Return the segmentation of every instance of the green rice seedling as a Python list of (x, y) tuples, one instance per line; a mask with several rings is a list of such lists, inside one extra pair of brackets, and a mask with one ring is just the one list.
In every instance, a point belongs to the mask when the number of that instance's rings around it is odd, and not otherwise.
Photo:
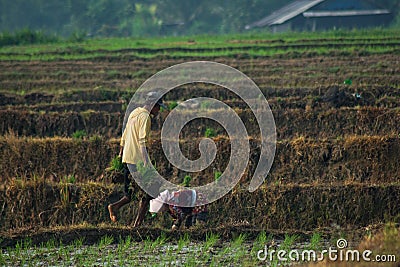
[(214, 172), (214, 181), (218, 183), (220, 179), (221, 175), (222, 177), (222, 172), (221, 172), (217, 170), (215, 171)]
[(25, 250), (29, 249), (32, 245), (32, 240), (28, 238), (25, 238), (22, 242), (22, 248)]
[(55, 248), (56, 244), (55, 246), (55, 240), (53, 239), (48, 240), (45, 244), (45, 245), (48, 251)]
[(26, 91), (24, 90), (19, 90), (21, 91), (17, 91), (17, 94), (21, 96), (22, 96), (26, 95)]
[[(15, 257), (13, 257), (13, 248), (9, 247), (7, 248), (6, 249), (6, 253), (3, 254), (7, 256), (6, 257), (5, 261), (9, 263), (13, 263), (14, 263), (14, 266), (15, 265), (14, 261), (15, 261)], [(13, 264), (9, 264), (11, 265)]]
[(96, 260), (97, 260), (97, 256), (98, 252), (96, 247), (95, 249), (95, 246), (89, 246), (85, 248), (85, 256), (86, 256), (83, 262), (82, 266), (95, 266)]
[(0, 266), (6, 266), (6, 261), (7, 263), (6, 258), (6, 257), (3, 253), (2, 251), (0, 254)]
[(345, 79), (343, 83), (346, 85), (352, 85), (352, 79), (348, 78), (349, 79)]
[(151, 252), (152, 240), (151, 242), (150, 237), (148, 237), (144, 240), (143, 241), (143, 248), (145, 253), (149, 252), (150, 250)]
[(200, 109), (206, 110), (210, 109), (212, 107), (213, 103), (214, 102), (209, 101), (205, 100), (207, 101), (202, 101), (200, 107), (202, 108)]
[(15, 247), (15, 254), (16, 260), (21, 264), (19, 265), (24, 266), (27, 260), (29, 260), (27, 257), (31, 256), (30, 255), (28, 252), (28, 248), (29, 250), (32, 244), (32, 240), (27, 238), (17, 243)]
[(84, 263), (87, 257), (87, 256), (83, 255), (85, 254), (85, 250), (75, 250), (74, 252), (74, 256), (73, 265), (80, 266), (85, 266)]
[(204, 247), (206, 251), (212, 247), (216, 245), (215, 244), (219, 241), (219, 236), (218, 234), (210, 233), (211, 234), (206, 233), (206, 241), (204, 243)]
[(105, 235), (107, 236), (102, 237), (98, 245), (98, 248), (101, 250), (113, 243), (114, 239), (112, 236)]
[[(0, 266), (6, 266), (6, 262), (5, 255), (4, 256), (3, 251), (0, 251)], [(0, 240), (0, 244), (1, 244), (3, 240), (1, 237)]]
[(72, 138), (75, 139), (79, 140), (84, 139), (87, 135), (86, 131), (84, 130), (79, 130), (75, 131), (72, 135)]
[(202, 254), (202, 256), (201, 258), (203, 262), (211, 262), (212, 260), (212, 253), (210, 253), (211, 248), (219, 241), (219, 236), (218, 234), (210, 233), (206, 233), (206, 238), (205, 242), (204, 242), (201, 250)]
[(196, 257), (194, 256), (191, 256), (187, 257), (187, 259), (184, 265), (184, 266), (191, 267), (195, 267), (199, 265), (200, 264), (196, 262)]
[(76, 181), (76, 179), (74, 175), (69, 175), (64, 177), (64, 181), (65, 183), (74, 184)]
[(182, 235), (178, 241), (178, 245), (177, 249), (178, 251), (182, 251), (182, 249), (188, 245), (190, 241), (189, 235), (186, 232), (183, 236)]
[(128, 106), (128, 104), (127, 103), (123, 103), (121, 106), (121, 111), (125, 112), (127, 110)]
[[(126, 239), (123, 239), (120, 235), (119, 240), (119, 241), (116, 252), (117, 254), (117, 258), (119, 262), (120, 266), (123, 263), (126, 257), (125, 256), (125, 252), (129, 246), (127, 248), (126, 243)], [(130, 237), (129, 235), (129, 241), (128, 241), (130, 244)]]
[(61, 184), (60, 193), (60, 197), (61, 207), (64, 208), (68, 208), (70, 205), (71, 204), (70, 199), (70, 195), (69, 184), (66, 182), (65, 182)]
[(113, 158), (110, 163), (110, 167), (107, 168), (107, 171), (113, 171), (122, 172), (123, 170), (123, 165), (121, 157), (117, 156)]
[[(292, 247), (298, 239), (300, 237), (297, 235), (291, 235), (285, 234), (285, 238), (281, 245), (279, 246), (279, 250), (281, 250), (286, 251), (286, 255), (288, 254)], [(271, 263), (272, 266), (277, 266), (279, 265), (279, 261), (278, 257), (274, 257), (272, 262)], [(289, 258), (287, 262), (290, 263), (290, 262)]]
[(205, 132), (204, 136), (207, 138), (215, 137), (216, 135), (216, 131), (212, 128), (207, 127), (205, 131)]
[(186, 175), (184, 178), (183, 183), (181, 185), (185, 187), (190, 187), (190, 183), (192, 180), (191, 176), (190, 175)]
[(55, 251), (56, 255), (57, 253), (57, 258), (63, 261), (64, 261), (65, 249), (65, 248), (61, 243), (61, 241), (58, 247)]
[(253, 259), (258, 260), (257, 257), (257, 253), (259, 250), (263, 250), (269, 241), (272, 240), (272, 236), (267, 236), (266, 232), (265, 231), (261, 231), (263, 232), (260, 232), (255, 241), (253, 244), (252, 248), (250, 253), (251, 253)]
[(219, 254), (220, 258), (223, 258), (224, 256), (229, 254), (232, 249), (231, 244), (229, 244), (229, 245), (222, 249)]
[(16, 245), (15, 244), (14, 254), (16, 258), (20, 258), (22, 251), (22, 246), (23, 248), (22, 241), (18, 241)]
[(270, 236), (267, 237), (266, 232), (264, 231), (262, 231), (257, 237), (256, 241), (257, 243), (262, 245), (266, 243), (271, 239), (273, 238)]
[(243, 247), (243, 244), (246, 238), (246, 234), (240, 234), (239, 236), (234, 239), (231, 245), (232, 248), (233, 260), (236, 265), (242, 257), (246, 254), (246, 249), (244, 245)]
[(161, 235), (157, 237), (157, 238), (153, 243), (152, 241), (151, 248), (153, 250), (165, 244), (167, 240), (167, 238), (165, 234), (166, 233), (161, 233)]
[(128, 249), (129, 249), (132, 243), (132, 238), (129, 234), (123, 241), (122, 245), (123, 249), (127, 250)]
[[(3, 53), (0, 55), (0, 59), (7, 60), (41, 60), (76, 59), (89, 59), (104, 56), (113, 51), (108, 52), (82, 53), (66, 53), (62, 55), (44, 54), (39, 53), (40, 50), (44, 51), (45, 47), (38, 49), (31, 54), (27, 53), (15, 53), (11, 54), (7, 53)], [(253, 49), (246, 49), (245, 53), (249, 56), (271, 56), (286, 55), (294, 57), (300, 54), (309, 52), (308, 48), (298, 48), (296, 47), (284, 49), (278, 47), (268, 46), (264, 46), (270, 48), (268, 49), (259, 49), (263, 47), (262, 45)], [(232, 57), (238, 54), (243, 54), (244, 52), (243, 48), (237, 47), (229, 50), (220, 50), (220, 51), (209, 49), (204, 50), (206, 51), (196, 52), (177, 51), (168, 55), (177, 58), (182, 57), (182, 58), (186, 57), (209, 56), (213, 57), (220, 56)], [(360, 48), (356, 45), (353, 47), (344, 47), (340, 49), (335, 48), (323, 47), (318, 48), (312, 52), (321, 55), (328, 54), (331, 52), (347, 52), (347, 54), (355, 54), (355, 49)], [(371, 46), (360, 49), (358, 51), (371, 54), (395, 52), (395, 46)], [(129, 55), (146, 59), (147, 58), (152, 58), (164, 55), (161, 53), (153, 53), (133, 52)], [(47, 47), (47, 51), (60, 48), (56, 46)], [(28, 46), (26, 51), (34, 50)], [(94, 46), (91, 47), (86, 50), (93, 50)], [(299, 40), (293, 39), (292, 43)], [(6, 50), (10, 50), (12, 48), (7, 48)], [(18, 48), (14, 48), (14, 50), (18, 50)], [(289, 42), (289, 37), (286, 37)], [(396, 31), (394, 34), (398, 34)], [(115, 55), (119, 55), (116, 52)]]
[(71, 265), (72, 265), (74, 261), (78, 260), (78, 258), (74, 248), (72, 245), (68, 245), (70, 246), (64, 246), (64, 254), (63, 256), (65, 260), (64, 261), (66, 264)]
[(101, 262), (106, 263), (108, 263), (103, 265), (107, 266), (113, 266), (113, 264), (112, 264), (114, 261), (115, 260), (114, 257), (113, 252), (112, 254), (110, 250), (107, 250), (107, 255), (106, 253), (105, 262), (104, 260)]
[(215, 255), (212, 257), (211, 262), (211, 266), (217, 266), (226, 265), (225, 263), (227, 262), (231, 262), (231, 258), (233, 252), (234, 254), (234, 249), (231, 242), (230, 244), (225, 244), (223, 248)]
[(157, 176), (157, 170), (155, 169), (156, 165), (155, 164), (152, 166), (144, 166), (143, 162), (138, 162), (138, 164), (136, 164), (137, 168), (137, 170), (140, 174), (142, 178), (143, 185), (146, 186), (151, 186), (154, 180), (153, 178)]
[(241, 247), (244, 242), (246, 238), (246, 234), (242, 234), (242, 233), (234, 239), (231, 245), (234, 249), (235, 248)]
[(175, 255), (173, 246), (168, 245), (166, 246), (165, 255), (165, 260), (167, 263), (171, 263), (176, 257), (176, 253)]
[(281, 246), (283, 250), (284, 249), (290, 249), (291, 246), (298, 240), (299, 236), (295, 234), (293, 235), (291, 235), (285, 234), (285, 238)]
[(210, 266), (219, 266), (217, 258), (219, 256), (213, 255), (211, 259)]
[(213, 128), (207, 127), (205, 133), (204, 131), (204, 136), (208, 138), (214, 137), (218, 134), (217, 133)]
[(315, 232), (311, 237), (310, 242), (306, 249), (311, 250), (317, 251), (321, 249), (321, 241), (322, 239), (320, 234)]
[[(15, 257), (13, 256), (13, 252), (14, 248), (10, 247), (7, 247), (5, 250), (4, 255), (2, 250), (2, 252), (5, 262), (7, 262), (8, 265), (12, 265), (13, 262), (15, 266), (14, 260), (15, 262)], [(3, 266), (8, 266), (6, 265), (5, 265)]]
[(86, 237), (82, 236), (78, 238), (73, 241), (73, 245), (75, 248), (76, 249), (80, 249), (82, 247), (85, 240), (85, 238)]
[(89, 141), (93, 143), (101, 143), (102, 139), (103, 139), (101, 135), (96, 134), (91, 136), (90, 135)]
[(169, 110), (173, 110), (177, 105), (178, 107), (178, 103), (175, 101), (173, 101), (168, 104), (168, 108)]

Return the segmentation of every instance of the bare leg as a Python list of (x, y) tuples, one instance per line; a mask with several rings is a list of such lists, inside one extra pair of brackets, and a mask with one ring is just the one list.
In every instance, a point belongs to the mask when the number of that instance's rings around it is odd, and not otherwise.
[(134, 227), (137, 227), (141, 225), (144, 220), (146, 213), (148, 210), (150, 201), (150, 197), (148, 196), (146, 196), (142, 198), (139, 204), (138, 213), (134, 223)]
[(113, 222), (117, 222), (117, 218), (116, 213), (121, 207), (129, 203), (130, 202), (130, 198), (126, 196), (124, 196), (118, 201), (112, 204), (110, 204), (108, 205), (108, 209), (111, 221)]

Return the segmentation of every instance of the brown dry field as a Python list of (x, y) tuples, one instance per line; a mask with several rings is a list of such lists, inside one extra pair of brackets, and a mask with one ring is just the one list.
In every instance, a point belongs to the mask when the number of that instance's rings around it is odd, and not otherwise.
[[(200, 58), (226, 64), (238, 69), (255, 81), (269, 102), (275, 120), (278, 140), (275, 160), (264, 185), (254, 193), (249, 193), (246, 189), (260, 154), (259, 130), (247, 105), (225, 89), (201, 84), (183, 86), (167, 94), (165, 98), (167, 103), (202, 96), (217, 98), (236, 108), (250, 135), (251, 155), (247, 170), (240, 183), (227, 195), (210, 206), (211, 219), (206, 226), (229, 239), (234, 233), (245, 232), (252, 236), (264, 229), (274, 234), (320, 232), (327, 236), (335, 236), (345, 233), (359, 240), (370, 229), (378, 229), (387, 222), (400, 223), (400, 123), (400, 54), (340, 55), (315, 56), (306, 54), (295, 58), (240, 58)], [(128, 228), (136, 212), (135, 202), (120, 212), (121, 222), (116, 228), (109, 221), (105, 205), (121, 197), (121, 185), (112, 183), (104, 171), (118, 150), (118, 139), (121, 133), (125, 108), (136, 88), (157, 71), (176, 64), (198, 59), (177, 59), (165, 57), (147, 60), (127, 57), (105, 57), (92, 60), (38, 61), (0, 61), (0, 182), (0, 229), (3, 239), (1, 246), (8, 246), (29, 235), (37, 243), (51, 236), (67, 240), (84, 235), (94, 240), (105, 233), (139, 235), (136, 229)], [(214, 127), (219, 136), (214, 137), (218, 150), (216, 161), (203, 172), (193, 175), (193, 184), (198, 185), (213, 181), (215, 169), (223, 171), (230, 151), (229, 143), (222, 128), (209, 120), (195, 120), (182, 130), (182, 149), (185, 155), (196, 158), (200, 155), (197, 146), (207, 127)], [(185, 174), (168, 163), (162, 152), (160, 140), (160, 131), (167, 112), (163, 112), (154, 122), (149, 147), (149, 152), (160, 173), (172, 181), (181, 182)], [(171, 223), (165, 216), (156, 222), (148, 220), (140, 232), (151, 237), (168, 228)], [(78, 130), (84, 130), (88, 135), (80, 141), (70, 137)], [(191, 236), (201, 238), (208, 230), (189, 230)], [(74, 176), (76, 182), (68, 185), (64, 181), (66, 176)], [(72, 225), (90, 225), (85, 229), (74, 230)], [(334, 100), (326, 101), (328, 92), (334, 92)], [(342, 84), (347, 79), (353, 80), (351, 85)]]

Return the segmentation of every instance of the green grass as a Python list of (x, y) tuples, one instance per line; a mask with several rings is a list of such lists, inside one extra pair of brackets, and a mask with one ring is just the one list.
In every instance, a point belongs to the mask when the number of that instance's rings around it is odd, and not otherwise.
[(6, 52), (25, 52), (54, 51), (79, 52), (82, 48), (90, 50), (96, 50), (100, 49), (109, 50), (116, 50), (126, 48), (171, 48), (175, 47), (192, 48), (209, 48), (226, 47), (228, 42), (230, 47), (240, 47), (249, 43), (255, 40), (271, 42), (276, 41), (283, 41), (291, 43), (297, 43), (301, 40), (317, 40), (342, 38), (341, 42), (348, 40), (351, 41), (371, 39), (392, 38), (399, 35), (400, 29), (385, 29), (375, 28), (377, 29), (359, 30), (335, 30), (315, 33), (309, 32), (291, 32), (272, 34), (267, 32), (261, 33), (230, 34), (224, 35), (201, 35), (191, 36), (169, 37), (137, 38), (101, 38), (89, 39), (78, 43), (75, 41), (64, 41), (63, 43), (13, 46), (4, 47), (2, 50)]
[(217, 135), (216, 131), (212, 128), (207, 127), (205, 131), (204, 136), (207, 138), (211, 138), (216, 136)]
[(75, 139), (84, 139), (87, 135), (86, 131), (84, 130), (78, 130), (76, 131), (72, 134), (72, 138)]
[(121, 158), (122, 157), (116, 156), (111, 160), (110, 164), (110, 168), (109, 166), (108, 171), (113, 171), (122, 172), (123, 170), (123, 164)]
[(283, 49), (266, 47), (230, 49), (213, 51), (213, 50), (203, 52), (193, 51), (156, 52), (152, 53), (146, 52), (135, 52), (125, 53), (108, 51), (106, 52), (87, 53), (79, 54), (14, 54), (0, 53), (0, 60), (9, 60), (26, 61), (33, 60), (46, 61), (69, 60), (87, 60), (105, 57), (110, 58), (129, 58), (152, 59), (161, 57), (174, 58), (194, 58), (233, 57), (237, 57), (238, 55), (255, 58), (260, 57), (272, 57), (286, 55), (290, 58), (295, 58), (308, 53), (314, 56), (318, 56), (336, 54), (340, 54), (344, 56), (348, 55), (349, 56), (355, 53), (362, 54), (400, 53), (400, 52), (398, 47), (376, 46), (365, 46), (361, 48), (356, 45), (351, 47), (335, 48), (326, 47), (310, 48), (287, 48)]
[[(304, 53), (310, 51), (319, 55), (339, 51), (352, 53), (361, 49), (366, 53), (385, 53), (397, 51), (400, 33), (399, 29), (375, 29), (371, 30), (347, 31), (342, 30), (317, 33), (295, 32), (275, 34), (267, 33), (222, 35), (214, 36), (198, 36), (138, 39), (134, 38), (115, 38), (93, 39), (77, 42), (68, 41), (57, 43), (33, 45), (5, 46), (0, 50), (0, 60), (39, 60), (48, 61), (62, 59), (66, 60), (87, 59), (102, 57), (127, 57), (150, 58), (167, 56), (168, 57), (217, 57), (221, 56), (232, 57), (241, 54), (253, 57), (281, 55), (291, 53)], [(315, 48), (307, 47), (316, 44)]]

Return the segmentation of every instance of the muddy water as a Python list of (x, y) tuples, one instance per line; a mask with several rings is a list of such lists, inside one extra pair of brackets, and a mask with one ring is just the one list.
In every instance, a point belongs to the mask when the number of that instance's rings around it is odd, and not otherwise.
[[(31, 248), (24, 248), (23, 244), (18, 245), (14, 248), (3, 249), (0, 261), (0, 265), (9, 266), (205, 266), (271, 266), (284, 264), (289, 267), (302, 261), (301, 255), (303, 250), (314, 250), (319, 258), (321, 249), (327, 249), (333, 246), (326, 240), (320, 240), (317, 245), (310, 242), (291, 242), (292, 237), (288, 237), (284, 240), (269, 239), (264, 241), (241, 242), (240, 238), (229, 242), (217, 241), (213, 244), (204, 242), (196, 242), (184, 241), (161, 243), (145, 241), (139, 243), (122, 242), (118, 244), (105, 244), (101, 241), (96, 245), (83, 245), (53, 246), (49, 243)], [(286, 255), (278, 259), (278, 251), (286, 251)], [(318, 261), (318, 259), (307, 258), (306, 261)], [(292, 255), (292, 261), (288, 256)]]

